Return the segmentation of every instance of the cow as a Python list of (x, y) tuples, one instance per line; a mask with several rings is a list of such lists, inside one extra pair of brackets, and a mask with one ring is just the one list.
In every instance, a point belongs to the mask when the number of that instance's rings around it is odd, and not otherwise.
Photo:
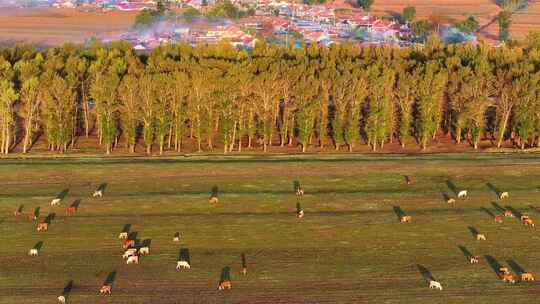
[(62, 295), (57, 298), (59, 303), (64, 304), (66, 303), (66, 299), (65, 296)]
[(135, 255), (131, 255), (133, 256), (129, 256), (126, 262), (126, 264), (139, 264), (139, 256)]
[(40, 231), (47, 231), (48, 229), (48, 223), (44, 222), (42, 222), (37, 225), (37, 229), (38, 233)]
[(92, 195), (94, 198), (97, 197), (101, 198), (103, 195), (103, 193), (101, 189), (94, 191), (93, 195)]
[(459, 198), (463, 198), (467, 197), (468, 193), (468, 191), (466, 190), (461, 190), (460, 192), (459, 190), (458, 197)]
[(106, 284), (102, 286), (99, 292), (99, 293), (103, 295), (105, 294), (109, 294), (110, 296), (111, 292), (111, 285)]
[(509, 197), (509, 193), (507, 192), (502, 192), (501, 194), (500, 192), (499, 199), (502, 200)]
[(303, 210), (299, 210), (297, 213), (297, 217), (299, 218), (303, 218), (304, 216), (304, 211)]
[(66, 211), (66, 215), (71, 216), (69, 215), (74, 215), (76, 213), (77, 209), (76, 207), (72, 206), (67, 208), (66, 207), (65, 213)]
[(214, 204), (220, 203), (219, 202), (219, 201), (218, 197), (213, 196), (209, 199), (209, 203)]
[(149, 254), (149, 248), (148, 246), (144, 246), (144, 247), (139, 248), (139, 252), (142, 256), (143, 255)]
[(135, 255), (137, 253), (137, 249), (135, 248), (129, 248), (131, 249), (127, 249), (124, 253), (122, 257), (124, 258), (122, 259), (126, 259), (130, 257), (131, 256)]
[(476, 236), (477, 240), (484, 240), (484, 241), (486, 240), (486, 236), (483, 234), (477, 234)]
[(60, 198), (56, 198), (52, 200), (50, 204), (51, 206), (55, 206), (60, 204), (61, 200)]
[(528, 226), (534, 227), (534, 223), (532, 219), (527, 217), (528, 218), (526, 218), (522, 220), (523, 224), (523, 225)]
[(120, 239), (127, 239), (128, 237), (128, 232), (121, 232), (118, 237)]
[(218, 290), (220, 290), (231, 289), (232, 285), (230, 281), (229, 280), (225, 280), (225, 281), (220, 282), (218, 286)]
[(247, 267), (242, 267), (241, 271), (239, 272), (243, 275), (247, 275)]
[(522, 214), (524, 215), (521, 215), (520, 220), (523, 221), (530, 219), (530, 216), (526, 214)]
[(304, 191), (303, 187), (298, 187), (296, 191), (296, 195), (299, 197), (302, 197), (304, 195)]
[(410, 216), (401, 216), (400, 218), (400, 222), (403, 223), (408, 223), (412, 221), (412, 217)]
[(502, 277), (502, 275), (506, 275), (510, 274), (510, 273), (508, 268), (504, 266), (500, 266), (499, 269), (499, 273)]
[(501, 215), (496, 215), (494, 218), (495, 222), (498, 223), (503, 223), (503, 216)]
[(448, 204), (455, 204), (456, 202), (457, 201), (453, 198), (449, 198), (447, 201)]
[(183, 261), (183, 260), (181, 261), (177, 261), (176, 271), (177, 270), (179, 270), (183, 268), (184, 269), (190, 269), (190, 265), (187, 261)]
[(521, 274), (521, 281), (533, 281), (535, 280), (534, 276), (531, 273), (525, 272)]
[(35, 248), (31, 249), (30, 249), (28, 253), (29, 256), (38, 256), (38, 250)]
[(430, 289), (434, 289), (443, 290), (443, 288), (440, 282), (434, 281), (435, 280), (430, 280), (429, 283), (429, 287)]
[(479, 257), (477, 256), (470, 256), (469, 259), (470, 264), (478, 264), (479, 262)]
[(18, 208), (15, 212), (14, 210), (14, 216), (17, 217), (21, 216), (22, 214), (22, 213)]
[(173, 242), (179, 242), (180, 240), (180, 234), (178, 234), (173, 237)]
[(515, 217), (515, 216), (512, 211), (508, 210), (506, 210), (504, 214), (505, 217)]
[(133, 240), (126, 240), (123, 245), (123, 249), (128, 249), (130, 247), (135, 245), (135, 241)]
[(506, 274), (502, 276), (502, 280), (503, 282), (507, 282), (513, 284), (517, 283), (516, 282), (516, 280), (514, 276), (509, 274)]

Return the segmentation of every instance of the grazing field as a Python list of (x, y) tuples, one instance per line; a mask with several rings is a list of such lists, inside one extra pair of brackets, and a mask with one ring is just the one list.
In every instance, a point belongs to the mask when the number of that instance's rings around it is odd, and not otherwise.
[[(517, 218), (505, 218), (502, 224), (495, 223), (493, 216), (504, 212), (504, 207), (540, 220), (540, 162), (537, 157), (525, 155), (466, 155), (457, 154), (416, 157), (394, 156), (348, 156), (190, 159), (127, 159), (3, 160), (0, 169), (2, 184), (0, 191), (0, 303), (53, 303), (71, 279), (74, 283), (67, 303), (495, 303), (529, 303), (540, 294), (538, 283), (505, 284), (496, 275), (497, 262), (508, 267), (514, 275), (526, 270), (540, 276), (540, 237), (536, 229), (523, 226)], [(142, 257), (139, 265), (126, 265), (121, 256), (123, 252), (118, 235), (127, 223), (138, 240), (151, 240), (150, 254)], [(36, 222), (12, 214), (22, 203), (24, 215), (39, 207), (41, 219), (55, 212), (48, 231), (36, 233)], [(297, 199), (293, 190), (294, 180), (299, 180), (306, 193), (300, 200), (306, 214), (301, 220), (295, 217)], [(221, 270), (227, 266), (231, 268), (232, 290), (217, 291)], [(175, 271), (180, 248), (189, 250), (191, 270)], [(115, 273), (111, 296), (97, 295), (101, 286), (111, 272)], [(468, 189), (469, 198), (458, 199), (455, 208), (447, 204), (444, 195), (455, 197), (455, 191)], [(429, 290), (425, 278), (431, 276), (443, 284), (444, 291)], [(63, 209), (77, 199), (81, 199), (77, 214), (67, 217)], [(212, 186), (218, 186), (220, 202), (211, 206), (208, 201)], [(107, 183), (103, 198), (91, 198), (92, 192), (102, 183)], [(41, 240), (42, 246), (38, 257), (27, 256), (28, 250)], [(60, 206), (50, 207), (49, 202), (61, 192), (66, 194)], [(468, 264), (466, 252), (481, 256), (479, 265)], [(402, 212), (413, 217), (411, 223), (400, 223), (396, 214)], [(242, 253), (246, 254), (248, 275), (240, 275)], [(496, 191), (509, 191), (510, 199), (498, 200)], [(488, 241), (476, 241), (474, 231), (485, 234)], [(181, 242), (173, 242), (174, 232), (181, 232)], [(413, 183), (407, 186), (404, 176), (411, 176)]]

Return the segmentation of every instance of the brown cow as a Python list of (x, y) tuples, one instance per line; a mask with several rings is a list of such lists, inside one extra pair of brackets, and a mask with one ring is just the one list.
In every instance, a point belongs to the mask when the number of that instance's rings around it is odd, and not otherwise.
[(77, 208), (73, 206), (71, 207), (66, 208), (66, 215), (71, 216), (69, 215), (74, 215), (76, 213), (77, 209)]
[(209, 199), (209, 203), (214, 204), (220, 203), (219, 202), (219, 201), (218, 197), (214, 196), (213, 196)]
[(304, 195), (304, 191), (303, 187), (298, 187), (296, 191), (296, 195), (300, 197), (302, 197)]
[(533, 219), (527, 218), (522, 221), (525, 226), (529, 226), (534, 227), (534, 222), (531, 220)]
[(109, 294), (110, 296), (111, 292), (111, 285), (106, 284), (102, 286), (99, 292), (101, 294)]
[(218, 285), (218, 290), (220, 290), (231, 289), (232, 285), (230, 281), (227, 280), (222, 282)]
[(514, 276), (509, 274), (506, 274), (502, 276), (502, 280), (503, 282), (507, 282), (513, 284), (517, 283), (516, 282), (516, 280)]
[(135, 240), (128, 240), (124, 241), (123, 245), (123, 249), (126, 249), (130, 247), (135, 245)]
[(22, 215), (22, 213), (19, 209), (15, 211), (14, 214), (15, 217), (18, 217)]
[(508, 210), (506, 210), (504, 214), (505, 217), (515, 217), (512, 211)]
[(243, 275), (247, 275), (247, 267), (242, 267), (242, 269), (240, 273)]
[(521, 274), (521, 281), (533, 281), (535, 280), (534, 276), (531, 273), (525, 272)]
[(499, 273), (502, 275), (509, 275), (510, 273), (508, 268), (503, 266), (500, 266), (499, 269)]
[(494, 218), (495, 222), (498, 223), (503, 223), (503, 216), (501, 215), (496, 215)]
[(447, 201), (448, 204), (452, 204), (452, 205), (456, 203), (455, 199), (453, 198), (449, 198)]
[(408, 223), (412, 221), (412, 217), (410, 216), (401, 216), (400, 221), (402, 223)]
[(37, 225), (37, 229), (38, 233), (40, 231), (47, 231), (48, 229), (48, 223), (44, 222), (42, 222)]

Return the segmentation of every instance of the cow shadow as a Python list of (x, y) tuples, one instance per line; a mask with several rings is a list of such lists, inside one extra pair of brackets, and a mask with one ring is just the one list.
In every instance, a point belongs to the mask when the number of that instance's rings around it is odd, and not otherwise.
[(464, 246), (462, 245), (458, 245), (458, 247), (461, 251), (467, 260), (469, 259), (469, 257), (473, 256), (471, 252)]
[(179, 253), (179, 261), (185, 261), (189, 264), (191, 264), (190, 255), (190, 253), (189, 248), (180, 248)]
[(499, 270), (502, 266), (493, 256), (489, 255), (484, 255), (485, 259), (490, 267), (497, 276), (499, 276)]
[(63, 190), (59, 193), (57, 194), (56, 198), (63, 200), (67, 195), (69, 193), (69, 189), (65, 189)]
[(128, 240), (137, 240), (138, 232), (134, 231), (130, 232), (128, 234)]
[(488, 182), (487, 184), (486, 182), (486, 186), (498, 197), (500, 196), (501, 192), (499, 188), (492, 184), (493, 183)]
[(43, 248), (43, 243), (44, 245), (43, 241), (38, 241), (33, 247), (33, 249), (35, 249), (39, 251)]
[(495, 202), (491, 202), (491, 205), (499, 212), (503, 213), (507, 210), (501, 206), (497, 203)]
[(516, 274), (521, 274), (526, 272), (523, 267), (522, 267), (513, 259), (508, 259), (506, 260), (508, 264)]
[(404, 215), (405, 217), (405, 212), (400, 208), (402, 207), (397, 206), (393, 206), (393, 210), (397, 217), (397, 218), (399, 222)]
[(520, 217), (524, 214), (511, 206), (507, 206), (509, 205), (505, 206), (507, 210), (511, 211), (516, 217), (520, 218)]
[(490, 217), (494, 218), (495, 216), (495, 214), (488, 209), (484, 207), (481, 207), (480, 210), (481, 210), (488, 214)]
[(450, 180), (446, 180), (446, 184), (450, 191), (452, 191), (456, 196), (458, 195), (458, 191), (457, 187), (454, 182), (453, 182)]
[(220, 283), (224, 282), (225, 281), (230, 281), (230, 268), (229, 266), (225, 266), (222, 270), (220, 276)]
[(70, 206), (70, 207), (74, 207), (75, 209), (79, 209), (80, 203), (81, 203), (81, 199), (75, 199), (77, 200), (73, 201), (71, 205)]
[(450, 195), (449, 195), (445, 192), (441, 192), (441, 195), (445, 203), (447, 203), (450, 198), (451, 198)]
[(152, 240), (150, 239), (144, 239), (143, 241), (142, 239), (141, 246), (144, 247), (150, 247), (152, 242)]
[(131, 224), (125, 224), (121, 232), (129, 233), (131, 228)]
[(66, 285), (63, 290), (62, 295), (64, 296), (68, 296), (71, 292), (73, 288), (74, 284), (74, 281), (72, 280), (70, 280)]
[(44, 220), (45, 223), (50, 224), (51, 224), (54, 219), (56, 215), (56, 213), (49, 213), (45, 219)]
[(295, 192), (300, 188), (300, 181), (298, 180), (294, 180), (293, 183), (293, 188)]
[(111, 285), (113, 284), (115, 280), (117, 275), (117, 271), (115, 270), (111, 272), (107, 275), (107, 276), (103, 284), (104, 285)]
[(40, 215), (40, 211), (41, 207), (36, 207), (34, 210), (33, 214), (37, 219)]
[(103, 194), (108, 186), (108, 183), (104, 182), (105, 183), (102, 183), (98, 186), (97, 191), (101, 191)]
[(422, 277), (426, 282), (435, 281), (437, 281), (436, 280), (430, 271), (425, 267), (423, 265), (417, 264), (418, 271), (419, 271)]
[(539, 208), (532, 205), (528, 205), (529, 210), (530, 210), (536, 213), (540, 213), (540, 209)]
[(219, 190), (218, 186), (213, 186), (211, 190), (211, 197), (218, 197), (219, 191)]
[(297, 202), (296, 205), (296, 210), (298, 214), (301, 210), (302, 212), (302, 207), (300, 202)]
[(479, 231), (475, 228), (471, 226), (469, 226), (467, 227), (473, 237), (473, 238), (477, 239), (476, 238), (479, 233)]
[(245, 253), (242, 253), (241, 256), (241, 264), (243, 268), (247, 268), (247, 262)]

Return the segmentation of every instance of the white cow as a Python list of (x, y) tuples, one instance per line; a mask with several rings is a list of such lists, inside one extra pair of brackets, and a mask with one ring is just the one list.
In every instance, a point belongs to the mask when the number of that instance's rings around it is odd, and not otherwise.
[(467, 190), (461, 190), (458, 194), (458, 198), (463, 198), (467, 197), (468, 193)]
[(91, 196), (96, 197), (97, 197), (101, 198), (103, 195), (103, 193), (101, 189), (99, 190), (94, 191), (93, 195)]
[(147, 246), (143, 247), (142, 246), (139, 250), (140, 254), (142, 255), (149, 254), (149, 247)]
[(32, 249), (30, 249), (28, 253), (28, 255), (33, 256), (38, 256), (38, 250), (34, 248)]
[(64, 304), (66, 303), (66, 299), (65, 297), (61, 295), (62, 296), (60, 296), (57, 298), (59, 303)]
[(138, 264), (139, 262), (139, 257), (135, 255), (128, 257), (127, 262), (126, 260), (126, 264)]
[(126, 250), (122, 257), (124, 258), (122, 259), (126, 259), (136, 254), (137, 250), (136, 248), (131, 248)]
[(127, 239), (128, 237), (128, 233), (126, 232), (121, 232), (118, 237), (120, 239)]
[(303, 218), (304, 216), (304, 212), (305, 211), (302, 210), (298, 211), (297, 216), (299, 218)]
[(180, 241), (180, 237), (181, 237), (179, 234), (178, 236), (174, 236), (173, 241), (174, 242), (179, 242)]
[(61, 198), (56, 198), (52, 200), (50, 204), (51, 206), (55, 206), (60, 204), (61, 200)]
[(179, 270), (182, 268), (186, 269), (190, 269), (190, 264), (186, 261), (177, 261), (177, 264), (176, 269)]
[(501, 200), (507, 198), (509, 198), (509, 193), (507, 192), (503, 192), (499, 195), (499, 199)]
[(435, 280), (430, 280), (429, 284), (429, 288), (432, 289), (444, 290), (443, 289), (443, 288), (440, 282), (434, 281)]
[(484, 240), (484, 241), (486, 240), (486, 236), (483, 234), (477, 234), (477, 240)]

